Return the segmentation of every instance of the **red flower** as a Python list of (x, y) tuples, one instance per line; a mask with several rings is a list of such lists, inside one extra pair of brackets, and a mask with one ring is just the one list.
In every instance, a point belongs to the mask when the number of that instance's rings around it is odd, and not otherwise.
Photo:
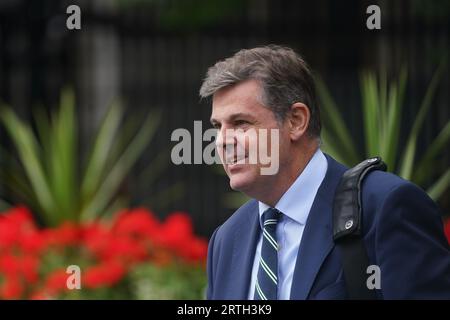
[(187, 241), (192, 237), (193, 231), (192, 223), (190, 217), (186, 213), (180, 212), (175, 212), (168, 217), (165, 222), (160, 231), (159, 239), (159, 243), (163, 245), (173, 249), (177, 249), (181, 246), (185, 245)]
[(48, 242), (48, 234), (47, 230), (39, 231), (36, 230), (29, 233), (23, 236), (19, 239), (19, 245), (25, 253), (30, 254), (38, 254), (44, 250), (47, 246)]
[(178, 252), (183, 258), (190, 262), (204, 262), (206, 258), (207, 254), (208, 244), (206, 240), (198, 238), (192, 238), (190, 241), (186, 242), (184, 246), (180, 246)]
[(84, 227), (82, 233), (83, 233), (82, 238), (83, 243), (90, 252), (96, 257), (101, 258), (101, 257), (107, 248), (107, 245), (111, 238), (111, 232), (106, 228), (102, 225), (96, 222)]
[(47, 236), (50, 244), (60, 246), (77, 245), (81, 237), (81, 231), (78, 226), (71, 222), (65, 222), (56, 229), (50, 231)]
[(12, 227), (4, 220), (6, 219), (2, 219), (1, 221), (0, 219), (0, 249), (3, 248), (8, 248), (10, 247), (17, 242), (18, 236), (18, 232), (17, 228)]
[(45, 283), (45, 287), (48, 291), (49, 293), (54, 294), (63, 290), (67, 289), (67, 280), (69, 276), (64, 269), (59, 269), (57, 270), (56, 270), (48, 276)]
[(26, 207), (21, 206), (13, 208), (3, 213), (0, 217), (0, 247), (7, 248), (17, 243), (22, 236), (31, 232), (35, 232), (36, 227), (32, 219), (32, 215)]
[(35, 226), (32, 215), (28, 208), (22, 205), (21, 205), (14, 207), (3, 213), (3, 218), (9, 222), (10, 224), (14, 224), (14, 225), (34, 228)]
[(135, 262), (144, 260), (148, 255), (148, 251), (142, 242), (143, 241), (136, 241), (136, 240), (124, 237), (118, 237), (116, 238), (110, 238), (100, 253), (100, 258), (104, 261), (108, 261), (116, 259), (125, 262)]
[[(102, 226), (98, 224), (94, 224), (84, 229), (84, 243), (88, 250), (95, 256), (102, 261), (119, 260), (123, 262), (134, 262), (141, 261), (147, 257), (148, 257), (148, 251), (142, 238), (135, 238), (132, 233), (120, 232), (117, 234), (113, 233)], [(131, 225), (127, 225), (130, 227), (131, 230)]]
[(183, 212), (174, 212), (166, 220), (160, 231), (159, 237), (156, 243), (172, 250), (182, 258), (190, 262), (204, 261), (206, 259), (207, 249), (207, 242), (206, 240), (195, 237), (191, 220), (189, 215)]
[[(101, 287), (113, 287), (125, 277), (128, 270), (138, 263), (151, 263), (160, 267), (177, 262), (177, 257), (189, 262), (204, 262), (206, 257), (207, 243), (204, 239), (198, 238), (194, 235), (191, 219), (185, 212), (174, 212), (162, 224), (150, 210), (142, 208), (121, 211), (111, 225), (98, 222), (78, 225), (68, 221), (54, 229), (38, 229), (33, 220), (30, 212), (24, 207), (17, 207), (0, 215), (0, 298), (15, 299), (25, 297), (23, 293), (31, 293), (26, 297), (34, 299), (46, 299), (62, 297), (67, 288), (67, 280), (69, 276), (65, 269), (49, 270), (45, 264), (40, 271), (41, 257), (50, 254), (60, 254), (63, 260), (67, 260), (67, 253), (78, 255), (84, 263), (97, 263), (93, 266), (86, 266), (82, 272), (82, 286), (92, 290)], [(39, 281), (39, 271), (47, 272), (44, 281)], [(65, 251), (69, 245), (71, 250)]]
[(38, 268), (39, 262), (37, 258), (31, 255), (19, 256), (14, 255), (7, 253), (0, 257), (0, 271), (7, 276), (15, 277), (19, 276), (23, 276), (28, 283), (35, 283), (38, 279)]
[(1, 294), (2, 297), (6, 299), (19, 299), (21, 296), (23, 292), (23, 287), (18, 276), (7, 276), (0, 290)]
[(113, 227), (113, 232), (118, 235), (123, 235), (136, 237), (141, 238), (152, 238), (159, 231), (160, 227), (160, 223), (155, 217), (152, 212), (144, 208), (139, 208), (129, 211), (125, 210), (119, 213)]
[(27, 256), (22, 257), (21, 263), (20, 268), (21, 266), (21, 272), (26, 280), (31, 284), (37, 283), (38, 279), (38, 273), (39, 261), (37, 257), (29, 255), (25, 255)]
[(0, 257), (0, 271), (8, 276), (15, 276), (19, 275), (20, 271), (21, 271), (20, 260), (17, 256), (13, 255), (10, 253), (6, 253)]
[(126, 271), (124, 267), (119, 263), (112, 261), (110, 262), (104, 263), (88, 268), (84, 274), (82, 285), (88, 288), (93, 289), (104, 286), (113, 286), (122, 279)]

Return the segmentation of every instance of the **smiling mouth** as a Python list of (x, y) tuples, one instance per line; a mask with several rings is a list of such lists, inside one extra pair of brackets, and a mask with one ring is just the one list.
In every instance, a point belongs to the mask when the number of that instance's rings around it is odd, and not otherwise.
[(240, 157), (235, 157), (226, 159), (226, 164), (229, 166), (233, 166), (237, 164), (244, 164), (245, 162), (246, 161), (242, 162), (248, 157), (246, 156), (242, 156)]

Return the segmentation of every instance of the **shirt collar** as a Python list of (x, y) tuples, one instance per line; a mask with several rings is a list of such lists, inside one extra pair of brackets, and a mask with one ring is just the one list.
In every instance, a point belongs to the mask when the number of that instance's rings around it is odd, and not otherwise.
[[(306, 166), (303, 171), (289, 188), (283, 195), (274, 207), (288, 217), (303, 225), (305, 224), (314, 200), (318, 189), (324, 178), (328, 167), (328, 163), (326, 158), (320, 149), (317, 150)], [(259, 211), (261, 227), (262, 229), (262, 215), (269, 207), (268, 205), (259, 201)]]

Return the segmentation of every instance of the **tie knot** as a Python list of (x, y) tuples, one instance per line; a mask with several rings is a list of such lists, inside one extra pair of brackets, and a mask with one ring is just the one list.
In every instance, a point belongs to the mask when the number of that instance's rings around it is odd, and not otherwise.
[(276, 209), (272, 208), (268, 208), (263, 214), (262, 219), (263, 217), (263, 223), (264, 227), (268, 225), (276, 225), (281, 215), (281, 212)]

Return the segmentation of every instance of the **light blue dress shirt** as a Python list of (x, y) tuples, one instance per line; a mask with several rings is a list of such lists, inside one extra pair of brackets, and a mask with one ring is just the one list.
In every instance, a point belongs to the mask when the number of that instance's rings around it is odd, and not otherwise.
[[(278, 252), (278, 300), (286, 300), (290, 298), (293, 275), (302, 236), (307, 219), (318, 189), (324, 178), (327, 170), (328, 165), (326, 157), (319, 148), (315, 153), (303, 171), (275, 205), (275, 208), (282, 212), (283, 214), (278, 223), (276, 232), (278, 243), (280, 248)], [(253, 266), (248, 299), (253, 300), (256, 281), (261, 251), (262, 239), (261, 234), (257, 244)], [(263, 212), (270, 207), (259, 201), (259, 213), (260, 217), (261, 231), (263, 227), (261, 222)]]

